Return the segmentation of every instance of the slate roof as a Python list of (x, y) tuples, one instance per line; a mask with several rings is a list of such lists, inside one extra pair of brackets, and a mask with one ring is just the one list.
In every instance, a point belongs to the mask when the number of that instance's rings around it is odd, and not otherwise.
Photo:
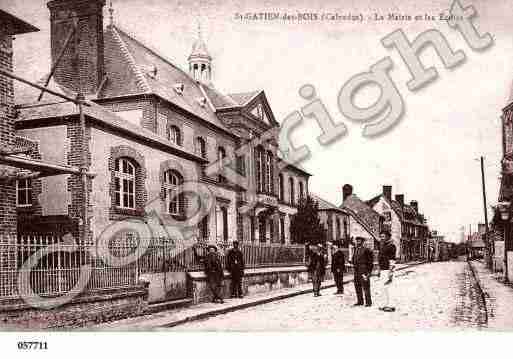
[[(205, 98), (205, 94), (200, 84), (184, 71), (150, 47), (118, 27), (113, 25), (106, 28), (104, 36), (105, 40), (105, 57), (107, 81), (99, 94), (99, 98), (105, 98), (123, 96), (130, 94), (154, 94), (224, 130), (229, 131), (214, 113), (215, 109), (200, 104), (198, 99)], [(175, 89), (176, 84), (184, 84), (184, 91), (180, 95)]]
[(0, 9), (0, 22), (4, 31), (9, 35), (13, 35), (26, 33), (39, 31), (39, 29), (32, 25), (5, 11)]

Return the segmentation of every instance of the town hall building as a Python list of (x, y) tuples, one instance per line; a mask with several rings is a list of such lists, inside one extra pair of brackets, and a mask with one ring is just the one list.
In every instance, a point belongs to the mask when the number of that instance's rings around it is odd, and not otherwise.
[[(104, 26), (104, 0), (54, 0), (47, 3), (50, 14), (52, 64), (56, 64), (52, 77), (42, 79), (41, 84), (72, 97), (84, 95), (85, 99), (82, 108), (41, 91), (27, 91), (17, 96), (18, 112), (15, 125), (17, 135), (37, 148), (37, 155), (43, 160), (81, 168), (81, 174), (70, 173), (44, 178), (34, 178), (17, 183), (21, 191), (29, 195), (18, 198), (18, 231), (25, 232), (71, 233), (85, 242), (92, 241), (111, 226), (121, 221), (144, 220), (151, 211), (160, 224), (185, 222), (199, 210), (198, 193), (207, 192), (213, 200), (205, 215), (196, 222), (188, 222), (187, 237), (193, 239), (227, 244), (235, 240), (260, 243), (290, 243), (290, 224), (300, 199), (308, 195), (309, 173), (296, 166), (282, 163), (278, 155), (277, 135), (262, 141), (257, 140), (261, 135), (279, 127), (263, 90), (226, 94), (217, 90), (212, 82), (213, 60), (200, 33), (189, 55), (187, 72), (181, 69), (152, 48), (121, 29), (113, 20), (112, 7), (108, 25)], [(224, 171), (212, 173), (206, 169), (217, 160), (227, 164), (243, 179), (244, 185), (231, 181)], [(177, 193), (176, 189), (185, 183), (188, 190)]]

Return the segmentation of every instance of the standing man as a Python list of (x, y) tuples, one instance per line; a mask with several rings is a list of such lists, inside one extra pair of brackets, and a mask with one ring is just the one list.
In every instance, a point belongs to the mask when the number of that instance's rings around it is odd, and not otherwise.
[(205, 259), (205, 266), (204, 270), (207, 278), (207, 282), (213, 296), (212, 301), (214, 303), (224, 303), (224, 302), (220, 293), (221, 289), (222, 281), (224, 276), (222, 266), (217, 251), (217, 247), (214, 245), (208, 245), (208, 253)]
[(308, 271), (312, 280), (314, 296), (315, 297), (321, 296), (320, 292), (320, 288), (325, 272), (325, 263), (324, 256), (320, 252), (319, 247), (311, 244), (310, 249), (311, 251), (308, 266)]
[(343, 276), (345, 269), (345, 257), (343, 252), (338, 244), (333, 245), (334, 252), (332, 256), (331, 270), (333, 274), (335, 283), (338, 291), (334, 294), (344, 294)]
[(228, 252), (227, 257), (227, 269), (230, 273), (231, 277), (231, 298), (243, 298), (242, 285), (242, 280), (244, 273), (245, 265), (242, 251), (239, 248), (238, 241), (233, 241), (233, 248)]
[(389, 292), (393, 281), (393, 275), (395, 267), (396, 251), (396, 246), (392, 243), (390, 233), (386, 231), (382, 231), (380, 235), (380, 248), (378, 257), (379, 269), (378, 275), (381, 279), (383, 295), (384, 295), (384, 305), (378, 309), (383, 310), (381, 311), (391, 312), (395, 311), (395, 307), (390, 305), (390, 296)]
[(369, 308), (372, 304), (370, 288), (370, 278), (373, 267), (373, 252), (368, 248), (363, 245), (365, 238), (361, 237), (356, 237), (356, 245), (352, 260), (354, 271), (354, 283), (357, 296), (357, 302), (353, 306), (360, 306), (364, 304), (364, 293), (365, 295), (365, 306)]

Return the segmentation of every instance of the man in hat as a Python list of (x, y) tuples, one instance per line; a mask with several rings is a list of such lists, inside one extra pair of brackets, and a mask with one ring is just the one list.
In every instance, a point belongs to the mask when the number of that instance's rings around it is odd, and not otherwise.
[(332, 255), (331, 270), (333, 274), (335, 283), (338, 291), (334, 294), (344, 294), (343, 276), (345, 269), (345, 256), (338, 243), (333, 243), (333, 249), (334, 251)]
[(244, 269), (245, 267), (243, 254), (239, 248), (238, 241), (233, 241), (233, 248), (228, 251), (227, 258), (227, 269), (230, 273), (231, 277), (231, 297), (234, 298), (238, 297), (243, 299), (242, 284), (242, 280), (244, 273)]
[(320, 252), (320, 247), (315, 245), (311, 245), (310, 248), (311, 253), (310, 254), (308, 266), (308, 271), (312, 280), (314, 296), (315, 297), (321, 296), (320, 291), (320, 286), (325, 274), (325, 263), (324, 256)]
[(390, 295), (389, 291), (393, 281), (393, 274), (395, 266), (396, 252), (396, 247), (391, 240), (390, 232), (386, 231), (382, 231), (380, 234), (380, 246), (378, 258), (379, 268), (378, 277), (380, 277), (382, 286), (382, 290), (384, 298), (383, 305), (378, 309), (388, 312), (394, 312), (396, 308), (390, 305)]
[(373, 267), (373, 252), (368, 248), (364, 246), (365, 238), (361, 237), (356, 237), (356, 246), (354, 250), (352, 261), (354, 270), (354, 282), (357, 298), (357, 302), (353, 306), (360, 306), (364, 304), (364, 293), (365, 295), (365, 306), (369, 308), (372, 304), (370, 288), (370, 278)]
[(205, 268), (204, 270), (207, 278), (207, 282), (209, 287), (212, 292), (213, 297), (212, 302), (224, 303), (221, 293), (221, 287), (224, 275), (220, 259), (217, 252), (217, 247), (214, 245), (208, 245), (208, 253), (205, 259)]

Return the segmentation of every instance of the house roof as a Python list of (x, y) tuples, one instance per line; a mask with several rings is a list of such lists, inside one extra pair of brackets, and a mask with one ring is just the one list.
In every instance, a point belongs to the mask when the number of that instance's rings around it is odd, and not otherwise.
[(326, 211), (334, 211), (344, 213), (349, 213), (347, 211), (335, 205), (315, 194), (311, 193), (310, 192), (310, 196), (317, 202), (319, 206), (319, 210)]
[(233, 99), (239, 106), (243, 106), (247, 105), (250, 101), (262, 92), (261, 90), (256, 90), (256, 91), (237, 93), (229, 94), (229, 97)]
[(25, 21), (20, 19), (17, 17), (5, 11), (0, 9), (0, 22), (2, 25), (2, 30), (6, 32), (9, 35), (13, 35), (39, 31), (39, 29)]
[(379, 222), (380, 214), (373, 209), (364, 201), (360, 199), (357, 195), (353, 193), (345, 199), (340, 207), (341, 208), (348, 211), (350, 214), (352, 213), (355, 219), (361, 224), (377, 239), (379, 228)]
[(313, 199), (317, 201), (320, 211), (334, 211), (342, 213), (350, 216), (354, 218), (374, 239), (378, 239), (377, 235), (366, 222), (363, 218), (362, 218), (354, 211), (352, 209), (339, 207), (315, 194), (309, 194)]
[[(426, 226), (421, 219), (422, 215), (416, 212), (412, 206), (408, 204), (402, 204), (394, 199), (388, 200), (383, 194), (379, 194), (366, 202), (367, 204), (372, 207), (379, 201), (379, 199), (383, 197), (385, 201), (387, 201), (392, 209), (399, 217), (401, 221), (412, 224)], [(409, 220), (405, 218), (405, 213), (410, 214), (413, 218), (413, 220)]]
[[(164, 139), (153, 132), (144, 128), (131, 123), (105, 108), (91, 101), (86, 101), (87, 106), (83, 106), (83, 111), (86, 116), (118, 131), (124, 132), (132, 136), (149, 142), (168, 152), (199, 162), (205, 162), (205, 160), (193, 153)], [(19, 115), (16, 121), (17, 126), (22, 127), (29, 122), (36, 121), (40, 122), (46, 120), (79, 115), (79, 110), (78, 106), (70, 102), (59, 102), (55, 103), (49, 102), (44, 103), (36, 103), (37, 107), (28, 107), (19, 109)], [(46, 105), (40, 106), (42, 104)]]

